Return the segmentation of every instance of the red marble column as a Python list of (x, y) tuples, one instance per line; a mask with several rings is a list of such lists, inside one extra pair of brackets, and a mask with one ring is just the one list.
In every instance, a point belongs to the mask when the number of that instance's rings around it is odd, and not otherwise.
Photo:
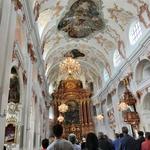
[(89, 120), (89, 124), (92, 124), (92, 120), (91, 109), (91, 103), (89, 99), (88, 102), (88, 112)]
[(83, 121), (83, 113), (82, 102), (80, 102), (80, 118), (81, 124), (85, 123)]

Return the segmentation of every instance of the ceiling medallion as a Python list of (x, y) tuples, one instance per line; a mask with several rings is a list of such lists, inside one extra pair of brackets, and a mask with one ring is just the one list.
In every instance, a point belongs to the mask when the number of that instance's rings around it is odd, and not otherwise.
[(100, 9), (92, 0), (78, 0), (72, 5), (70, 9), (61, 20), (58, 25), (58, 30), (60, 30), (68, 33), (69, 36), (73, 38), (83, 38), (88, 36), (92, 33), (96, 31), (103, 31), (105, 27), (105, 22), (102, 13), (102, 11), (100, 13), (99, 10), (103, 10), (102, 9), (102, 5)]

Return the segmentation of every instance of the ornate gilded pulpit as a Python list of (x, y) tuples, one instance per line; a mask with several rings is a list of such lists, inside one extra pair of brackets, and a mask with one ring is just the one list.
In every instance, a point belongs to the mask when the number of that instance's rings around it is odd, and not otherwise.
[(57, 119), (60, 114), (60, 113), (58, 110), (58, 106), (62, 105), (60, 104), (64, 104), (68, 105), (68, 111), (63, 114), (64, 118), (63, 124), (65, 131), (65, 136), (68, 137), (68, 134), (71, 133), (75, 133), (79, 140), (81, 137), (91, 131), (94, 131), (93, 123), (91, 113), (91, 101), (90, 96), (91, 98), (91, 93), (89, 90), (83, 89), (82, 82), (79, 80), (77, 80), (72, 77), (68, 77), (67, 80), (61, 80), (57, 90), (52, 94), (53, 98), (54, 112), (55, 119), (55, 123), (58, 122)]

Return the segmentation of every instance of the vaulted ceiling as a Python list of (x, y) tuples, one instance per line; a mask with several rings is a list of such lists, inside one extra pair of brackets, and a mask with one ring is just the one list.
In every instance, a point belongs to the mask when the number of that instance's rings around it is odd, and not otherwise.
[[(86, 56), (82, 57), (75, 58), (80, 62), (82, 71), (81, 74), (84, 75), (87, 80), (96, 81), (101, 79), (102, 71), (105, 67), (108, 72), (110, 76), (113, 69), (113, 54), (115, 50), (118, 50), (120, 55), (124, 58), (126, 58), (126, 40), (127, 36), (126, 33), (130, 25), (133, 20), (138, 20), (139, 10), (140, 12), (140, 6), (144, 4), (144, 2), (149, 3), (149, 0), (38, 0), (37, 2), (39, 6), (39, 17), (37, 21), (39, 28), (39, 32), (41, 35), (41, 40), (43, 51), (43, 57), (45, 61), (46, 76), (50, 82), (52, 82), (60, 80), (60, 76), (63, 77), (63, 75), (60, 75), (59, 68), (59, 63), (64, 59), (64, 55), (68, 52), (74, 49), (77, 49)], [(31, 0), (34, 8), (36, 2)]]

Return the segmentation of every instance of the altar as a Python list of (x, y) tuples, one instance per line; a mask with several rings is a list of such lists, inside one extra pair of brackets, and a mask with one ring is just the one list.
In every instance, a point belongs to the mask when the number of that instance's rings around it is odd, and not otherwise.
[[(68, 138), (68, 134), (72, 133), (76, 134), (77, 138), (80, 139), (88, 133), (94, 131), (94, 129), (91, 112), (91, 101), (90, 96), (91, 98), (91, 92), (88, 90), (83, 88), (82, 82), (79, 80), (77, 80), (72, 77), (69, 77), (65, 80), (60, 81), (58, 88), (52, 95), (53, 97), (53, 101), (52, 101), (54, 108), (54, 114), (55, 118), (54, 119), (55, 123), (58, 123), (57, 117), (58, 119), (59, 115), (62, 115), (64, 118), (64, 122), (63, 120), (62, 124), (64, 127), (64, 136)], [(68, 108), (67, 112), (63, 113), (60, 113), (58, 109), (58, 108), (61, 104), (65, 104), (69, 107)]]

